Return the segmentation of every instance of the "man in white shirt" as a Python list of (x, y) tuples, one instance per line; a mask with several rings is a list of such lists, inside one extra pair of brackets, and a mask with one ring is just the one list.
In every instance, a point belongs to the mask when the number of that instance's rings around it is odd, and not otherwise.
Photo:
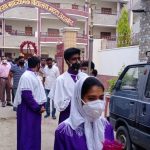
[(88, 76), (86, 74), (79, 71), (80, 65), (80, 49), (76, 48), (68, 48), (68, 49), (64, 51), (64, 58), (68, 66), (68, 70), (61, 75), (57, 78), (55, 87), (54, 96), (54, 103), (56, 108), (60, 113), (59, 119), (59, 123), (63, 122), (63, 121), (69, 117), (70, 113), (70, 107), (72, 99), (72, 98), (74, 91), (74, 87), (77, 80), (83, 77)]
[[(60, 75), (58, 67), (57, 68), (54, 64), (53, 66), (53, 59), (51, 58), (47, 58), (46, 62), (47, 64), (47, 65), (44, 69), (44, 80), (45, 92), (47, 97), (46, 108), (46, 113), (45, 118), (49, 117), (50, 115), (50, 97), (49, 99), (48, 95), (50, 92), (50, 91), (54, 85), (56, 81), (56, 78)], [(54, 107), (53, 103), (53, 99), (52, 101), (52, 118), (55, 119), (56, 119), (56, 118), (55, 114), (56, 110)]]

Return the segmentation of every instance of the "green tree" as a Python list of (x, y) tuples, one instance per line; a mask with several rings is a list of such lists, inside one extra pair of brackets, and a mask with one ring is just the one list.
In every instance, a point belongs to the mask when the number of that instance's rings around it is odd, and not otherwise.
[(117, 26), (117, 32), (118, 36), (117, 43), (118, 47), (125, 47), (130, 45), (131, 43), (131, 31), (129, 23), (128, 15), (128, 11), (125, 6), (124, 8), (123, 6), (121, 13), (121, 15), (118, 21)]

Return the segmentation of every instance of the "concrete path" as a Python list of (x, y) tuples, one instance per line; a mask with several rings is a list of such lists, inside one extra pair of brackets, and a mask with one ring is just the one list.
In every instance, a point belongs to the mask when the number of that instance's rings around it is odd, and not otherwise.
[[(16, 150), (16, 116), (15, 112), (12, 111), (12, 107), (6, 107), (4, 108), (0, 107), (0, 150)], [(57, 126), (57, 120), (54, 120), (50, 118), (46, 119), (43, 118), (42, 123), (42, 150), (53, 150), (54, 138), (54, 133)]]

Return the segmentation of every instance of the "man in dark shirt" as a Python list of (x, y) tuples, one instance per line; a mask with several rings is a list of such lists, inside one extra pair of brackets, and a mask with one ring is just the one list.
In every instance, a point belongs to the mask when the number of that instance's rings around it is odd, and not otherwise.
[(22, 75), (27, 69), (27, 68), (24, 61), (24, 57), (23, 56), (19, 56), (17, 62), (19, 63), (15, 63), (17, 64), (11, 66), (9, 77), (10, 75), (10, 78), (13, 78), (13, 84), (12, 89), (13, 87), (13, 92), (14, 98), (17, 90), (17, 89), (20, 78)]

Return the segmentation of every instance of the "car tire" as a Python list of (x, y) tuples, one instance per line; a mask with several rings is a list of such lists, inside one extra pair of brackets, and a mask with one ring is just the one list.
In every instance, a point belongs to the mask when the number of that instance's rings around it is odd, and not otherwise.
[(132, 150), (132, 145), (128, 131), (126, 128), (127, 127), (121, 126), (117, 129), (116, 136), (117, 140), (119, 140), (124, 146), (124, 150)]

